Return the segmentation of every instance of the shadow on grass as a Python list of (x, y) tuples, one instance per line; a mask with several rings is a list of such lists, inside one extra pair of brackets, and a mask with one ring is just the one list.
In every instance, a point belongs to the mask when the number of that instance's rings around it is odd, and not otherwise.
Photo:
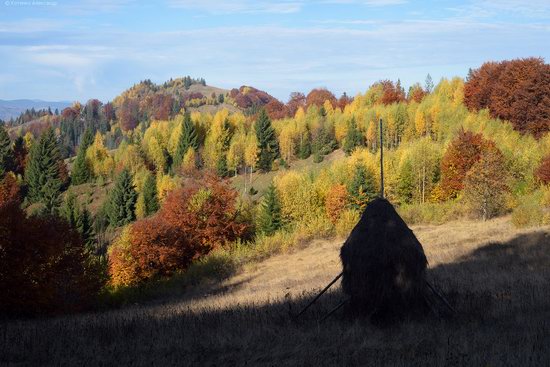
[[(343, 299), (338, 288), (321, 299), (299, 319), (293, 317), (316, 293), (291, 290), (294, 295), (275, 300), (259, 300), (254, 303), (233, 304), (182, 302), (173, 302), (163, 305), (38, 321), (3, 324), (0, 330), (0, 364), (66, 365), (105, 364), (133, 365), (280, 366), (288, 365), (313, 366), (362, 366), (366, 365), (449, 366), (482, 365), (538, 366), (550, 364), (550, 269), (550, 236), (543, 231), (520, 236), (506, 243), (491, 243), (468, 254), (455, 263), (441, 265), (429, 270), (429, 278), (446, 294), (458, 313), (452, 320), (442, 321), (429, 317), (421, 321), (410, 321), (382, 329), (374, 327), (365, 320), (350, 320), (340, 312), (321, 324), (317, 321)], [(219, 284), (204, 288), (216, 290)]]

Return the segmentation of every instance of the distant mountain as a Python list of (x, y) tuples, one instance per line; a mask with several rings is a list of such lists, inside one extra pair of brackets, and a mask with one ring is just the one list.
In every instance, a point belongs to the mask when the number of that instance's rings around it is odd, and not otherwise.
[(8, 120), (13, 117), (14, 118), (18, 117), (21, 113), (28, 109), (34, 108), (35, 110), (46, 109), (49, 107), (53, 111), (57, 108), (61, 112), (64, 108), (68, 107), (73, 103), (65, 101), (57, 102), (44, 101), (40, 100), (19, 99), (17, 100), (0, 100), (0, 120)]

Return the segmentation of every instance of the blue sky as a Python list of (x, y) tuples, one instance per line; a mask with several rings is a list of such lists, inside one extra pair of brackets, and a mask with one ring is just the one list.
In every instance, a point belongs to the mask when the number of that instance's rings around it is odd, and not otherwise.
[(485, 61), (535, 56), (550, 60), (550, 1), (535, 0), (431, 1), (384, 0), (237, 0), (233, 1), (191, 0), (138, 1), (126, 0), (38, 1), (0, 0), (0, 99), (26, 98), (52, 100), (84, 101), (90, 98), (109, 100), (136, 82), (147, 78), (157, 82), (180, 76), (204, 77), (208, 84), (226, 88), (251, 85), (264, 90), (285, 101), (292, 90), (306, 92), (315, 87), (326, 87), (338, 94), (363, 92), (374, 82), (381, 79), (401, 80), (404, 86), (423, 81), (429, 72), (436, 82), (442, 77), (465, 76), (470, 67), (477, 67)]

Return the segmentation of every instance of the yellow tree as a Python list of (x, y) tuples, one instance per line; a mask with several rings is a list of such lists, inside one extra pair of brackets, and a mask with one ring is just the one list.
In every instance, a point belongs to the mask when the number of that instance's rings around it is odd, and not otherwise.
[(86, 150), (86, 159), (92, 169), (94, 176), (97, 177), (107, 178), (112, 176), (115, 166), (113, 156), (112, 158), (104, 145), (102, 135), (97, 131), (93, 144)]
[(246, 192), (247, 185), (246, 178), (246, 171), (249, 170), (249, 178), (250, 184), (252, 181), (252, 173), (257, 161), (258, 157), (258, 145), (255, 133), (251, 132), (246, 136), (244, 151), (245, 174), (244, 179), (244, 191)]

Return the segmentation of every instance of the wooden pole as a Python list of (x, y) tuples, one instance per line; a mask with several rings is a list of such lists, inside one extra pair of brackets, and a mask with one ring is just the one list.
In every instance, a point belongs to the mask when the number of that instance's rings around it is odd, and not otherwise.
[(345, 299), (320, 320), (320, 323), (323, 322), (338, 310), (343, 306), (349, 301), (349, 299)]
[(380, 197), (384, 199), (384, 178), (383, 159), (383, 148), (384, 150), (383, 143), (383, 129), (382, 131), (383, 126), (383, 122), (382, 118), (380, 118), (379, 123), (380, 143), (380, 168), (381, 176)]
[(342, 278), (343, 272), (342, 272), (334, 278), (315, 298), (298, 314), (297, 313), (297, 317), (301, 315), (314, 303), (339, 279), (340, 279), (341, 276)]

